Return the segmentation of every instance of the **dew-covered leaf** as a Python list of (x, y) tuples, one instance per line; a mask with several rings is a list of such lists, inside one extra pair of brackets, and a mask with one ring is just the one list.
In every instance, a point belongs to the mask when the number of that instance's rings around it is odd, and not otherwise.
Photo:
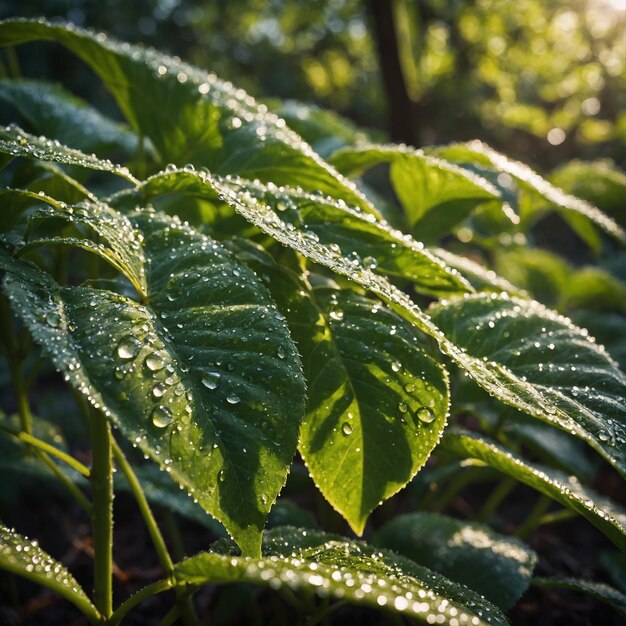
[(202, 173), (177, 170), (170, 172), (163, 172), (147, 179), (137, 191), (138, 196), (148, 199), (156, 195), (175, 192), (215, 197), (217, 187), (226, 187), (239, 198), (253, 206), (258, 203), (268, 206), (283, 220), (287, 229), (304, 233), (316, 241), (331, 247), (334, 252), (342, 254), (356, 266), (362, 265), (376, 272), (411, 280), (418, 291), (429, 294), (438, 295), (471, 291), (471, 286), (461, 275), (426, 250), (423, 245), (385, 223), (362, 211), (348, 206), (343, 202), (289, 188), (278, 188), (272, 185), (267, 186), (238, 178), (223, 179)]
[[(108, 154), (115, 153), (131, 154), (136, 150), (138, 142), (135, 134), (126, 127), (107, 118), (87, 103), (64, 90), (60, 85), (42, 81), (18, 79), (0, 79), (0, 102), (11, 108), (13, 113), (19, 116), (19, 122), (32, 133), (58, 140), (66, 145), (88, 153)], [(2, 123), (17, 122), (17, 118), (0, 120)]]
[(469, 589), (394, 553), (371, 547), (364, 543), (317, 531), (282, 528), (265, 532), (263, 557), (259, 559), (242, 558), (223, 544), (217, 548), (220, 552), (205, 552), (187, 559), (176, 565), (174, 575), (178, 584), (198, 585), (212, 583), (244, 582), (279, 589), (283, 586), (295, 591), (311, 591), (355, 604), (394, 611), (415, 619), (424, 624), (508, 625), (505, 616), (485, 599)]
[(415, 333), (407, 322), (378, 301), (362, 297), (348, 290), (318, 288), (313, 291), (294, 263), (292, 269), (283, 261), (279, 264), (263, 251), (243, 242), (239, 246), (239, 258), (250, 265), (266, 281), (277, 305), (285, 316), (302, 358), (308, 393), (306, 417), (301, 428), (299, 450), (315, 483), (327, 500), (360, 535), (372, 510), (406, 485), (424, 463), (436, 445), (445, 425), (449, 402), (447, 373), (421, 346)]
[[(404, 209), (410, 229), (422, 240), (435, 240), (470, 214), (473, 210), (487, 202), (502, 202), (501, 193), (489, 181), (463, 168), (432, 156), (425, 155), (423, 151), (396, 145), (371, 145), (341, 149), (331, 157), (331, 163), (343, 174), (352, 176), (357, 175), (379, 163), (388, 163), (390, 167), (390, 177), (393, 188)], [(517, 219), (511, 210), (505, 206), (510, 218)]]
[(499, 400), (537, 418), (557, 426), (584, 440), (622, 472), (626, 472), (626, 378), (603, 348), (595, 343), (584, 329), (578, 328), (569, 320), (535, 302), (497, 294), (477, 294), (434, 305), (430, 311), (433, 321), (447, 337), (442, 347), (478, 384)]
[(82, 167), (89, 169), (112, 173), (117, 175), (134, 184), (138, 182), (125, 166), (118, 165), (107, 159), (100, 159), (93, 155), (88, 155), (76, 149), (67, 147), (57, 140), (30, 134), (16, 126), (12, 125), (0, 128), (0, 153), (6, 154), (11, 158), (22, 157)]
[(11, 45), (36, 40), (51, 40), (63, 45), (77, 55), (93, 69), (116, 99), (121, 110), (134, 130), (150, 139), (164, 163), (170, 161), (180, 165), (188, 163), (206, 167), (220, 174), (237, 174), (253, 179), (300, 186), (310, 190), (318, 190), (357, 205), (371, 212), (377, 212), (354, 185), (345, 180), (278, 117), (243, 91), (209, 73), (154, 50), (118, 42), (107, 36), (78, 28), (71, 24), (59, 25), (40, 21), (16, 19), (0, 22), (0, 45)]
[(540, 588), (559, 589), (584, 593), (591, 596), (600, 601), (609, 605), (621, 616), (626, 617), (626, 595), (607, 584), (582, 579), (570, 578), (557, 578), (537, 577), (532, 580), (532, 585)]
[(622, 242), (626, 242), (626, 233), (615, 221), (589, 202), (566, 193), (549, 182), (523, 163), (512, 160), (483, 143), (477, 140), (464, 144), (454, 144), (432, 148), (429, 152), (445, 159), (462, 164), (476, 164), (488, 167), (512, 177), (522, 192), (519, 204), (521, 222), (534, 220), (539, 213), (548, 207), (552, 207), (559, 212), (582, 237), (594, 248), (599, 244), (589, 231), (590, 225), (594, 225)]
[(621, 549), (626, 548), (626, 512), (622, 507), (581, 484), (575, 476), (569, 476), (557, 470), (528, 462), (497, 443), (474, 433), (449, 428), (444, 434), (441, 444), (442, 448), (464, 457), (477, 459), (494, 468), (537, 490), (585, 517)]
[[(128, 278), (142, 296), (146, 295), (147, 290), (145, 266), (146, 262), (142, 245), (143, 237), (126, 216), (113, 209), (103, 202), (87, 200), (77, 204), (69, 206), (64, 203), (54, 203), (47, 199), (48, 206), (41, 207), (29, 216), (26, 234), (28, 242), (22, 249), (47, 244), (70, 245), (80, 247), (100, 256)], [(75, 237), (29, 237), (41, 225), (59, 218), (76, 227), (81, 227), (87, 230), (87, 236)]]
[(39, 547), (37, 542), (30, 540), (0, 523), (0, 569), (24, 577), (57, 593), (77, 607), (93, 623), (100, 622), (98, 612), (76, 580), (64, 565), (54, 559)]
[(438, 514), (421, 512), (399, 516), (384, 525), (375, 537), (374, 543), (378, 546), (396, 551), (412, 560), (470, 588), (479, 593), (504, 610), (511, 608), (527, 589), (537, 557), (533, 550), (519, 540), (501, 535), (484, 524), (459, 520)]
[(58, 369), (120, 428), (123, 434), (162, 466), (175, 481), (194, 496), (202, 507), (222, 522), (246, 553), (258, 553), (265, 518), (284, 482), (296, 446), (300, 420), (304, 412), (304, 386), (299, 359), (283, 318), (254, 274), (217, 243), (173, 219), (143, 211), (130, 215), (133, 226), (144, 235), (143, 251), (146, 259), (147, 303), (141, 304), (115, 293), (84, 287), (62, 288), (33, 266), (7, 264), (11, 274), (4, 282), (14, 308), (23, 319), (36, 340), (46, 348)]

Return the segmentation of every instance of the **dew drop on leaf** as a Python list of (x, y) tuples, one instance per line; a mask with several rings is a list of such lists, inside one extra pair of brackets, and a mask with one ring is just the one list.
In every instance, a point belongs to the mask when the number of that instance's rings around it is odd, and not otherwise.
[(217, 388), (220, 380), (221, 376), (219, 372), (206, 372), (203, 376), (201, 380), (202, 384), (208, 389), (213, 390)]
[(137, 338), (133, 336), (127, 336), (129, 337), (122, 338), (118, 344), (117, 349), (117, 353), (119, 357), (125, 360), (131, 359), (138, 355), (141, 345), (141, 344)]
[(344, 422), (341, 429), (343, 434), (347, 436), (353, 433), (353, 429), (352, 425), (348, 422)]
[(165, 360), (162, 354), (157, 352), (155, 352), (148, 355), (145, 360), (146, 367), (151, 371), (155, 372), (161, 370), (165, 365)]
[(151, 414), (152, 423), (158, 428), (164, 428), (171, 424), (172, 420), (172, 414), (170, 410), (166, 407), (162, 405), (157, 405), (153, 410)]
[(226, 398), (227, 402), (234, 405), (239, 403), (240, 401), (240, 397), (233, 393), (230, 393)]
[(421, 407), (416, 411), (416, 415), (419, 420), (420, 421), (426, 424), (429, 424), (433, 422), (435, 418), (435, 416), (433, 412), (430, 408), (426, 407)]
[(61, 320), (59, 313), (55, 311), (51, 311), (46, 314), (45, 318), (48, 325), (54, 328), (59, 327)]

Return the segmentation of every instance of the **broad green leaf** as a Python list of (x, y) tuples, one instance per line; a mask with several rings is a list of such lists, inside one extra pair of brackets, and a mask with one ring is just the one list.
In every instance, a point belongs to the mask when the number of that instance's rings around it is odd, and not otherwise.
[(144, 235), (143, 251), (146, 259), (147, 301), (144, 305), (112, 292), (84, 287), (62, 288), (32, 266), (8, 264), (10, 275), (4, 282), (14, 308), (66, 378), (109, 416), (127, 438), (155, 460), (212, 515), (220, 520), (246, 553), (258, 553), (262, 531), (268, 512), (283, 484), (296, 447), (299, 423), (304, 411), (304, 385), (298, 356), (284, 321), (256, 276), (216, 242), (164, 215), (140, 212), (131, 215), (133, 226)]
[(587, 580), (572, 578), (552, 578), (538, 577), (533, 579), (532, 584), (537, 587), (581, 592), (589, 595), (600, 601), (605, 603), (612, 607), (620, 615), (626, 617), (626, 595), (614, 588), (606, 584)]
[(25, 577), (34, 582), (50, 589), (73, 604), (93, 623), (101, 623), (99, 614), (81, 587), (64, 565), (54, 559), (39, 547), (37, 541), (32, 541), (0, 523), (0, 568), (14, 574)]
[(499, 444), (474, 433), (449, 428), (444, 434), (441, 444), (442, 448), (464, 457), (477, 459), (548, 496), (585, 517), (621, 549), (626, 548), (626, 512), (618, 505), (581, 484), (575, 476), (569, 476), (557, 470), (528, 462), (516, 455)]
[(610, 160), (599, 160), (592, 162), (585, 162), (578, 160), (573, 160), (560, 167), (549, 175), (549, 179), (552, 184), (564, 190), (593, 204), (615, 219), (622, 227), (626, 227), (626, 205), (624, 201), (626, 194), (626, 174), (621, 170)]
[[(65, 91), (61, 86), (49, 82), (18, 79), (0, 79), (0, 101), (11, 108), (13, 113), (17, 114), (21, 123), (32, 133), (56, 139), (66, 145), (88, 153), (108, 154), (113, 152), (131, 154), (137, 149), (137, 137), (126, 127), (107, 118), (84, 101)], [(2, 120), (2, 122), (17, 121), (13, 120)]]
[(574, 322), (582, 327), (587, 328), (597, 341), (604, 345), (610, 354), (618, 363), (622, 371), (626, 371), (626, 316), (617, 314), (598, 313), (593, 311), (578, 310), (580, 311), (573, 311), (571, 315)]
[(529, 547), (519, 540), (498, 534), (486, 525), (464, 521), (433, 513), (414, 513), (397, 517), (384, 525), (375, 537), (374, 543), (378, 546), (396, 551), (416, 562), (476, 591), (504, 610), (511, 608), (527, 589), (537, 557)]
[(207, 72), (153, 50), (117, 42), (103, 33), (99, 34), (78, 28), (71, 24), (57, 25), (41, 21), (16, 19), (0, 22), (0, 45), (12, 45), (37, 40), (51, 40), (61, 44), (76, 54), (93, 69), (116, 99), (127, 120), (136, 132), (150, 138), (163, 162), (171, 161), (181, 165), (205, 166), (220, 174), (237, 174), (250, 178), (282, 184), (298, 185), (310, 190), (318, 190), (357, 205), (372, 213), (376, 212), (354, 185), (345, 180), (278, 117), (243, 91)]
[(315, 233), (303, 232), (283, 220), (278, 211), (252, 197), (239, 193), (219, 179), (199, 172), (197, 178), (206, 188), (208, 193), (217, 193), (241, 215), (278, 241), (378, 295), (403, 317), (437, 340), (442, 350), (469, 373), (478, 383), (500, 400), (534, 416), (572, 432), (586, 441), (619, 469), (626, 470), (626, 448), (621, 444), (626, 440), (623, 402), (625, 383), (624, 376), (602, 348), (596, 345), (584, 330), (577, 328), (568, 320), (534, 302), (494, 294), (466, 296), (433, 307), (432, 320), (406, 294), (395, 287), (383, 276), (376, 274), (359, 259), (349, 259), (331, 246), (323, 245)]
[(16, 224), (23, 213), (32, 207), (44, 203), (48, 204), (60, 211), (63, 205), (58, 201), (42, 192), (38, 192), (27, 190), (8, 188), (0, 188), (0, 201), (2, 208), (0, 214), (0, 231), (6, 231), (12, 229)]
[(536, 215), (547, 206), (554, 207), (593, 248), (597, 242), (588, 228), (591, 223), (622, 242), (626, 242), (626, 233), (615, 221), (589, 202), (568, 194), (553, 185), (526, 165), (520, 162), (512, 160), (479, 141), (475, 140), (466, 144), (454, 144), (432, 148), (429, 152), (445, 159), (463, 164), (477, 164), (493, 168), (512, 177), (520, 188), (526, 195), (520, 203), (520, 216), (523, 222), (535, 219)]
[[(26, 187), (30, 190), (38, 192), (41, 191), (47, 195), (70, 204), (78, 202), (85, 199), (96, 200), (96, 198), (90, 191), (74, 178), (70, 176), (59, 166), (53, 163), (42, 162), (31, 162), (30, 167), (33, 177), (28, 182), (21, 185)], [(15, 180), (16, 185), (20, 184)]]
[[(341, 149), (331, 157), (331, 163), (343, 174), (351, 176), (359, 174), (379, 163), (389, 163), (391, 180), (394, 190), (404, 209), (411, 230), (421, 239), (433, 240), (444, 234), (453, 226), (462, 220), (481, 204), (495, 201), (502, 204), (502, 198), (498, 189), (485, 179), (467, 170), (432, 156), (425, 155), (423, 151), (396, 145), (371, 145)], [(508, 207), (504, 207), (513, 221), (518, 219)]]
[(215, 198), (219, 188), (227, 187), (239, 200), (254, 205), (260, 203), (269, 207), (284, 221), (286, 228), (303, 233), (319, 242), (330, 246), (334, 252), (341, 254), (352, 262), (356, 268), (360, 264), (376, 272), (411, 280), (420, 292), (435, 295), (466, 292), (472, 289), (468, 282), (455, 270), (451, 269), (425, 249), (422, 244), (394, 229), (385, 222), (376, 220), (371, 216), (355, 208), (348, 207), (344, 202), (288, 188), (277, 188), (271, 185), (266, 186), (239, 178), (224, 179), (201, 172), (176, 170), (157, 174), (147, 179), (135, 193), (120, 194), (118, 199), (124, 196), (131, 198), (136, 195), (144, 201), (160, 194), (182, 193)]
[(362, 533), (369, 514), (382, 502), (404, 487), (423, 465), (438, 442), (446, 423), (449, 402), (447, 372), (424, 351), (410, 325), (379, 302), (344, 291), (316, 291), (315, 299), (321, 318), (312, 337), (304, 337), (304, 329), (294, 335), (304, 359), (306, 376), (309, 383), (307, 415), (302, 427), (299, 448), (314, 481), (326, 498), (347, 520), (358, 535)]
[(595, 343), (584, 329), (578, 328), (569, 320), (535, 302), (494, 294), (477, 294), (437, 304), (430, 309), (432, 320), (447, 337), (442, 349), (482, 387), (499, 400), (530, 415), (559, 427), (584, 440), (620, 471), (626, 473), (626, 378), (603, 348)]
[(361, 534), (369, 514), (382, 502), (404, 487), (423, 465), (437, 443), (445, 426), (449, 403), (447, 372), (426, 353), (409, 323), (377, 301), (360, 296), (348, 290), (320, 289), (311, 290), (305, 278), (263, 252), (243, 243), (240, 247), (239, 258), (250, 265), (267, 283), (278, 306), (285, 316), (302, 358), (305, 377), (308, 382), (308, 395), (306, 417), (301, 428), (299, 450), (316, 485), (334, 508), (344, 516), (356, 533)]
[(364, 543), (316, 531), (286, 528), (265, 532), (264, 556), (258, 560), (236, 556), (226, 545), (219, 548), (222, 553), (213, 552), (201, 553), (176, 564), (174, 576), (178, 584), (200, 585), (210, 583), (244, 582), (278, 589), (284, 586), (295, 591), (313, 591), (321, 595), (375, 608), (383, 608), (403, 614), (425, 624), (436, 624), (508, 625), (505, 616), (495, 607), (476, 593), (394, 553), (371, 547)]
[(100, 159), (64, 145), (57, 140), (32, 135), (13, 125), (0, 127), (0, 152), (12, 158), (17, 157), (22, 157), (78, 166), (86, 168), (115, 174), (134, 184), (138, 182), (126, 167), (118, 165), (107, 159)]

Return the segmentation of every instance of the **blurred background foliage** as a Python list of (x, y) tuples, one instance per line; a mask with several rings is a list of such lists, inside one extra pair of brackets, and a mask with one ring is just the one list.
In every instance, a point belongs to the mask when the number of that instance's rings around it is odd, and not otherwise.
[[(626, 92), (624, 88), (626, 59), (626, 0), (132, 0), (4, 0), (0, 6), (0, 17), (44, 15), (107, 31), (119, 38), (157, 47), (211, 70), (260, 98), (294, 99), (332, 109), (366, 127), (385, 131), (392, 140), (419, 145), (480, 138), (510, 155), (549, 169), (575, 157), (587, 160), (610, 158), (623, 168), (626, 163)], [(25, 74), (61, 80), (89, 101), (102, 97), (97, 82), (56, 48), (53, 56), (41, 45), (20, 47), (19, 58), (2, 58), (9, 73), (20, 63)]]

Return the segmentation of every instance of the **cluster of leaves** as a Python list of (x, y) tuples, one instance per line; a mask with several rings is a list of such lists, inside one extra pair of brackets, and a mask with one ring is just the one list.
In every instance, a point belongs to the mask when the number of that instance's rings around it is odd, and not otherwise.
[[(438, 462), (420, 473), (428, 483), (465, 473), (470, 465), (490, 468), (534, 489), (597, 526), (618, 548), (626, 547), (626, 511), (589, 487), (591, 469), (578, 440), (585, 442), (619, 473), (626, 473), (626, 378), (607, 351), (562, 313), (597, 310), (614, 319), (623, 350), (624, 285), (606, 269), (574, 269), (552, 252), (540, 252), (559, 270), (544, 272), (526, 246), (537, 223), (553, 212), (595, 252), (620, 250), (625, 241), (623, 206), (610, 215), (479, 142), (418, 149), (374, 144), (332, 115), (294, 115), (303, 140), (278, 116), (233, 85), (176, 59), (71, 26), (26, 20), (0, 22), (0, 45), (47, 39), (62, 44), (90, 66), (115, 99), (129, 126), (111, 121), (56, 85), (21, 79), (0, 80), (0, 98), (20, 124), (0, 128), (0, 161), (6, 186), (2, 191), (3, 342), (19, 411), (1, 418), (9, 467), (18, 472), (52, 471), (94, 517), (95, 548), (111, 520), (101, 518), (111, 451), (101, 449), (113, 426), (112, 451), (125, 479), (115, 487), (135, 493), (167, 574), (113, 611), (98, 567), (94, 604), (62, 565), (10, 528), (0, 527), (0, 566), (58, 591), (94, 622), (118, 623), (137, 601), (172, 587), (183, 597), (205, 583), (244, 582), (393, 610), (429, 623), (499, 624), (530, 583), (536, 556), (523, 542), (502, 536), (484, 525), (421, 512), (393, 519), (366, 543), (317, 530), (286, 527), (262, 532), (298, 451), (319, 491), (360, 536), (373, 509), (410, 483), (436, 449)], [(30, 415), (27, 392), (43, 354), (63, 376), (92, 429), (93, 464), (90, 469), (71, 456), (56, 427)], [(207, 524), (218, 519), (232, 539), (174, 565), (164, 551), (146, 498)], [(624, 612), (626, 600), (616, 589), (583, 581), (565, 581), (570, 588), (585, 588)], [(137, 448), (154, 463), (132, 467), (116, 438)], [(469, 412), (475, 414), (481, 432), (460, 428)], [(521, 455), (528, 443), (546, 463), (541, 465)], [(327, 615), (328, 603), (312, 609), (311, 624)], [(606, 179), (623, 190), (624, 177), (610, 169)], [(92, 483), (93, 502), (84, 495), (85, 477)], [(532, 299), (545, 296), (558, 312)], [(539, 579), (536, 585), (558, 585), (560, 581)]]

